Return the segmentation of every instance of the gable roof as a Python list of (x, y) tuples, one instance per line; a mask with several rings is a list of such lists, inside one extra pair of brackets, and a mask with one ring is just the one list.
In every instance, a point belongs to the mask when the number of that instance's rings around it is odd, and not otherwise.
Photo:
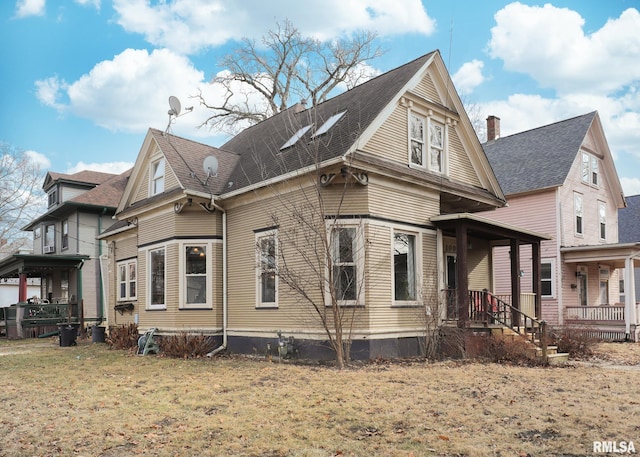
[(46, 190), (56, 182), (63, 182), (91, 186), (100, 184), (118, 175), (90, 170), (83, 170), (73, 174), (68, 174), (53, 172), (48, 172), (44, 179), (43, 189)]
[(627, 207), (618, 210), (618, 219), (619, 243), (625, 243), (640, 242), (640, 195), (626, 196)]
[[(244, 130), (223, 145), (222, 149), (238, 153), (240, 158), (236, 169), (231, 176), (228, 190), (232, 191), (332, 159), (341, 158), (357, 142), (358, 138), (401, 90), (439, 51), (433, 51), (393, 70), (376, 77), (311, 108), (300, 110), (299, 104)], [(345, 113), (327, 133), (313, 138), (316, 131), (332, 116), (341, 112)], [(281, 150), (282, 146), (301, 128), (308, 125), (313, 126), (290, 147)]]
[(494, 140), (484, 144), (483, 147), (495, 174), (505, 194), (509, 195), (536, 190), (561, 186), (565, 180), (588, 131), (597, 115), (597, 111)]

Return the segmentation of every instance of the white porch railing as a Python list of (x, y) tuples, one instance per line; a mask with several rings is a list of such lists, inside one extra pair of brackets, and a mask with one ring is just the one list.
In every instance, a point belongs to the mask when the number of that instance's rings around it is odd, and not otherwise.
[(601, 306), (571, 306), (565, 307), (566, 311), (566, 321), (598, 321), (619, 322), (624, 323), (625, 319), (625, 307), (617, 305), (605, 305)]

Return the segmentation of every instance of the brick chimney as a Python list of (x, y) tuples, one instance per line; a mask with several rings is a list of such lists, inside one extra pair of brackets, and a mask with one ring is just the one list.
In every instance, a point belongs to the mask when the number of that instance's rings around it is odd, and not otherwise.
[(500, 118), (493, 115), (489, 115), (486, 120), (487, 124), (487, 141), (492, 141), (496, 139), (500, 138)]

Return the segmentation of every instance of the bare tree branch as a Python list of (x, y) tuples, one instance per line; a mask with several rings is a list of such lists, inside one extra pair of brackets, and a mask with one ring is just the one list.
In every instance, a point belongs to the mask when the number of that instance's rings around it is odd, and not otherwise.
[(262, 46), (257, 46), (255, 41), (244, 38), (239, 47), (221, 61), (221, 66), (226, 69), (210, 82), (222, 89), (224, 93), (221, 101), (208, 101), (200, 90), (196, 96), (201, 105), (215, 112), (200, 125), (228, 133), (237, 133), (241, 128), (254, 124), (285, 110), (291, 105), (293, 97), (307, 101), (313, 106), (325, 100), (332, 91), (343, 85), (348, 89), (372, 76), (365, 63), (382, 55), (382, 50), (373, 44), (378, 35), (373, 32), (361, 32), (348, 39), (331, 42), (325, 42), (302, 36), (298, 29), (288, 20), (283, 25), (277, 24), (276, 30), (270, 30), (262, 40)]

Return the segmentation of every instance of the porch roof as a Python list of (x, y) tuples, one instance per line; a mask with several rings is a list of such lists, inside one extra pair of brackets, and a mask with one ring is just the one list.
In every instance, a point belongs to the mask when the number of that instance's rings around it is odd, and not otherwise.
[(457, 213), (455, 214), (446, 214), (433, 217), (429, 220), (445, 232), (454, 232), (456, 227), (461, 224), (466, 225), (468, 234), (475, 237), (495, 241), (497, 245), (502, 241), (511, 239), (515, 239), (528, 243), (535, 243), (545, 240), (551, 240), (550, 236), (526, 229), (521, 228), (508, 224), (492, 220), (484, 217), (469, 213)]
[(633, 243), (622, 243), (595, 245), (581, 246), (561, 247), (560, 250), (562, 257), (564, 263), (577, 263), (602, 262), (614, 267), (624, 267), (626, 258), (640, 258), (640, 241)]
[(16, 277), (20, 274), (24, 273), (28, 276), (34, 276), (38, 277), (42, 272), (57, 269), (73, 269), (78, 268), (81, 263), (90, 258), (88, 255), (55, 255), (49, 254), (45, 255), (23, 254), (14, 254), (0, 261), (0, 278), (7, 278)]

